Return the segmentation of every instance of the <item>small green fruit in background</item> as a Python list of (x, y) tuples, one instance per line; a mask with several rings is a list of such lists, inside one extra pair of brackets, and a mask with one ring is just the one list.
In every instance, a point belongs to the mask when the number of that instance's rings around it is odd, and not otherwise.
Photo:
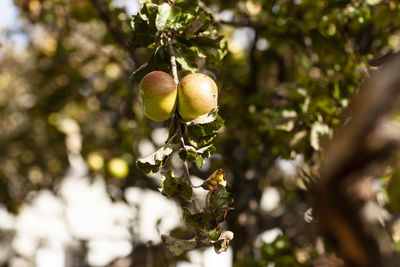
[(185, 121), (189, 121), (207, 113), (213, 109), (217, 107), (218, 95), (218, 89), (216, 84), (213, 79), (212, 79), (206, 75), (199, 73), (193, 73), (184, 77), (181, 81), (178, 87), (178, 111), (180, 115)]
[(143, 107), (145, 116), (155, 121), (163, 121), (168, 119), (175, 112), (177, 97), (177, 87), (175, 83), (173, 78), (168, 74), (164, 72), (160, 71), (153, 71), (144, 76), (139, 86), (140, 88), (141, 97), (143, 102)]
[(92, 152), (88, 154), (87, 159), (88, 164), (91, 170), (97, 171), (98, 170), (102, 169), (104, 166), (104, 160), (102, 156), (98, 153), (96, 152)]
[(124, 178), (128, 175), (129, 171), (129, 169), (128, 165), (126, 161), (120, 158), (113, 158), (108, 162), (107, 167), (107, 169), (110, 174), (114, 177), (119, 178)]

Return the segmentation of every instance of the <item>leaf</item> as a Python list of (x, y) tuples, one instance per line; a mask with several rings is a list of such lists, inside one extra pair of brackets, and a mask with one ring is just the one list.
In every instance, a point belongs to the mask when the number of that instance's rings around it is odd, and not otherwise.
[(165, 145), (157, 151), (150, 155), (144, 158), (143, 158), (137, 160), (137, 164), (138, 168), (142, 170), (144, 173), (149, 174), (158, 172), (162, 167), (165, 163), (170, 155), (172, 154), (173, 150), (173, 145), (169, 143)]
[(151, 3), (143, 3), (142, 7), (137, 15), (132, 17), (130, 25), (133, 32), (132, 39), (132, 46), (135, 48), (142, 47), (146, 47), (155, 41), (156, 30), (157, 30), (154, 24), (157, 12), (157, 6)]
[(189, 71), (193, 73), (195, 73), (199, 72), (198, 67), (196, 66), (198, 58), (198, 57), (194, 49), (193, 49), (187, 44), (178, 41), (175, 46), (176, 52), (176, 59), (178, 63), (179, 63), (183, 70)]
[(179, 155), (182, 160), (187, 160), (191, 162), (193, 162), (197, 159), (198, 155), (196, 149), (192, 146), (188, 146), (184, 145), (186, 146), (179, 151)]
[(131, 78), (133, 79), (134, 83), (139, 83), (144, 76), (152, 71), (162, 69), (168, 69), (169, 67), (169, 60), (165, 54), (165, 51), (159, 47), (158, 47), (154, 49), (153, 53), (148, 62), (145, 63), (137, 69), (132, 73)]
[(227, 42), (223, 35), (218, 35), (218, 33), (215, 29), (215, 31), (210, 31), (202, 32), (201, 36), (189, 39), (197, 50), (196, 51), (199, 56), (204, 56), (208, 58), (212, 61), (221, 61), (228, 52), (227, 47)]
[(200, 168), (203, 164), (203, 159), (206, 158), (210, 157), (211, 153), (216, 151), (215, 147), (213, 145), (209, 145), (196, 150), (196, 147), (184, 145), (186, 146), (179, 151), (179, 155), (182, 160), (187, 160), (191, 162), (198, 160), (199, 166)]
[(181, 65), (182, 69), (188, 71), (192, 73), (196, 73), (200, 70), (196, 67), (193, 67), (189, 64), (188, 59), (188, 58), (181, 55), (182, 54), (177, 54), (176, 57), (176, 61)]
[(188, 39), (192, 37), (202, 26), (205, 23), (206, 19), (206, 14), (205, 12), (201, 12), (199, 16), (185, 29), (184, 34), (185, 38)]
[(188, 131), (187, 130), (188, 136), (188, 140), (190, 144), (197, 148), (199, 148), (209, 144), (214, 138), (217, 134), (223, 125), (223, 120), (218, 114), (218, 110), (214, 109), (208, 113), (197, 118), (191, 121), (186, 123)]
[(173, 28), (177, 30), (178, 30), (183, 26), (182, 24), (178, 22), (182, 12), (180, 8), (176, 6), (173, 6), (171, 9), (171, 11), (166, 23), (166, 28)]
[(164, 30), (165, 27), (168, 19), (171, 13), (171, 7), (168, 3), (164, 3), (158, 7), (158, 11), (155, 23), (157, 30), (161, 31)]
[(230, 193), (227, 191), (225, 187), (219, 184), (218, 184), (215, 189), (209, 192), (209, 198), (208, 209), (213, 213), (215, 218), (218, 222), (222, 222), (225, 218), (227, 213), (229, 210), (233, 210), (233, 199), (234, 198), (230, 197)]
[(223, 169), (217, 169), (214, 173), (209, 176), (200, 186), (204, 189), (207, 190), (213, 190), (219, 185), (226, 186), (226, 182), (225, 173)]
[(205, 231), (207, 232), (216, 229), (221, 221), (217, 221), (217, 219), (212, 212), (208, 211), (202, 211), (202, 212), (191, 214), (188, 212), (186, 212), (184, 217), (185, 221), (186, 224), (190, 227), (198, 231)]
[(156, 27), (158, 31), (162, 31), (166, 29), (175, 28), (173, 29), (178, 29), (182, 27), (182, 24), (176, 22), (178, 21), (180, 17), (182, 12), (180, 7), (176, 6), (171, 7), (168, 3), (164, 3), (158, 7), (158, 11), (155, 22)]
[(172, 255), (177, 256), (181, 255), (182, 254), (186, 251), (191, 250), (196, 248), (197, 242), (194, 240), (187, 240), (174, 238), (170, 236), (166, 235), (161, 235), (162, 241), (164, 246)]
[(191, 186), (185, 181), (181, 178), (174, 177), (172, 171), (168, 171), (170, 172), (162, 173), (162, 189), (163, 187), (162, 193), (167, 195), (172, 198), (179, 200), (179, 201), (190, 202), (192, 201), (193, 190)]
[(219, 239), (219, 240), (214, 243), (214, 248), (216, 253), (219, 254), (227, 251), (230, 241), (233, 240), (234, 236), (234, 233), (230, 231), (226, 231), (222, 233)]

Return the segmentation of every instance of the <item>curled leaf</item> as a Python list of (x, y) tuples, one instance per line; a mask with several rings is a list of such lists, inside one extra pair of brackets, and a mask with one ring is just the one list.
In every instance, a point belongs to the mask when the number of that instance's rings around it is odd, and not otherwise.
[(144, 173), (149, 174), (158, 172), (162, 167), (165, 163), (170, 155), (172, 154), (173, 150), (173, 145), (169, 143), (167, 143), (161, 148), (152, 154), (144, 158), (142, 158), (137, 160), (137, 164), (138, 168), (142, 170)]
[(222, 169), (218, 169), (213, 173), (199, 186), (206, 190), (213, 190), (219, 185), (226, 186), (226, 184), (225, 171)]
[(226, 231), (222, 233), (219, 239), (214, 244), (214, 248), (217, 254), (228, 251), (227, 250), (230, 242), (234, 237), (234, 233), (230, 231)]

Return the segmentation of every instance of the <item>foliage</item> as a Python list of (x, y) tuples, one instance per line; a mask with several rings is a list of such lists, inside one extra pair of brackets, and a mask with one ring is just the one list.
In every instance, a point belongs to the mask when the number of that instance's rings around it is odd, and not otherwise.
[[(236, 263), (243, 266), (258, 266), (265, 263), (297, 262), (296, 251), (311, 249), (309, 261), (331, 260), (332, 250), (328, 245), (323, 251), (316, 251), (317, 235), (303, 219), (304, 213), (311, 205), (303, 182), (295, 175), (283, 175), (276, 168), (282, 160), (293, 160), (301, 155), (304, 160), (300, 165), (302, 172), (316, 173), (323, 158), (324, 142), (332, 136), (333, 130), (348, 119), (346, 112), (351, 99), (370, 72), (399, 49), (400, 6), (397, 1), (310, 1), (263, 0), (171, 1), (142, 1), (138, 15), (132, 17), (110, 0), (71, 0), (61, 1), (13, 0), (20, 11), (21, 32), (28, 37), (28, 45), (21, 51), (3, 44), (0, 63), (0, 202), (16, 213), (35, 191), (44, 188), (55, 190), (70, 163), (69, 154), (81, 154), (87, 159), (93, 176), (103, 176), (109, 187), (111, 198), (120, 198), (126, 187), (137, 186), (158, 190), (159, 184), (145, 174), (163, 172), (163, 193), (188, 206), (192, 205), (190, 189), (172, 172), (174, 153), (178, 153), (181, 160), (187, 161), (192, 173), (202, 178), (211, 177), (215, 170), (224, 168), (231, 196), (226, 195), (225, 187), (213, 185), (202, 211), (192, 212), (185, 210), (185, 221), (193, 234), (177, 239), (164, 235), (163, 240), (173, 254), (179, 254), (202, 243), (212, 243), (217, 252), (225, 249), (231, 238), (223, 238), (222, 225), (235, 233), (235, 239), (230, 242)], [(160, 124), (143, 118), (137, 84), (144, 75), (153, 70), (172, 71), (168, 49), (168, 36), (172, 39), (178, 70), (181, 77), (190, 72), (202, 72), (214, 77), (219, 87), (219, 110), (207, 115), (209, 123), (198, 122), (185, 123), (176, 118)], [(389, 170), (377, 174), (376, 193), (368, 199), (396, 216), (398, 212), (398, 170)], [(271, 254), (273, 243), (256, 248), (252, 245), (260, 233), (276, 227), (282, 230), (289, 247), (282, 252)], [(115, 179), (101, 163), (92, 168), (90, 159), (94, 152), (99, 162), (108, 162), (117, 156), (129, 164), (129, 175), (124, 179)], [(281, 200), (273, 210), (262, 208), (263, 193), (275, 188)], [(171, 133), (166, 143), (160, 146), (152, 136), (158, 128), (168, 127), (171, 122)], [(160, 150), (146, 158), (141, 151), (141, 144), (146, 141), (158, 145)], [(400, 243), (395, 221), (386, 224), (395, 244)], [(174, 133), (180, 128), (184, 135), (184, 147)], [(235, 209), (226, 214), (231, 204), (231, 197), (235, 199)]]

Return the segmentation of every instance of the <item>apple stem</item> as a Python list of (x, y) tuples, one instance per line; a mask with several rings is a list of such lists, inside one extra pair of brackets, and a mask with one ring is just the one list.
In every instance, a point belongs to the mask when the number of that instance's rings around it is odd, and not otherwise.
[(177, 72), (177, 69), (176, 60), (173, 48), (172, 41), (171, 37), (168, 36), (167, 40), (168, 46), (168, 51), (170, 56), (170, 60), (172, 71), (172, 75), (174, 80), (177, 85), (179, 84), (179, 80)]

